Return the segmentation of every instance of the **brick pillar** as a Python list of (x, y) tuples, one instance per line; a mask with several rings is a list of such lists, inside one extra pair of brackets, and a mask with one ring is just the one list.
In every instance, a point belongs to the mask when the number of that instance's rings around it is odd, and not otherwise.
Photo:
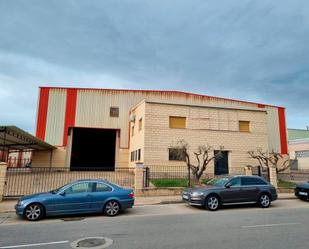
[(0, 162), (0, 203), (3, 200), (4, 188), (5, 181), (7, 168), (7, 163), (1, 162)]
[(144, 187), (144, 178), (143, 180), (144, 173), (144, 169), (143, 164), (136, 164), (135, 173), (134, 183), (135, 191), (142, 190)]
[(252, 167), (251, 166), (247, 166), (243, 169), (245, 170), (245, 175), (248, 176), (252, 176)]
[(276, 188), (278, 188), (277, 181), (277, 173), (276, 168), (272, 167), (269, 167), (269, 173), (270, 183)]

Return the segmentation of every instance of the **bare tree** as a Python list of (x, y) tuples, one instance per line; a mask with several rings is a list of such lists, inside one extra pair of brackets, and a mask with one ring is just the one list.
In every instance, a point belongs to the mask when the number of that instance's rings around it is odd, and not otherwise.
[(277, 173), (284, 171), (290, 167), (291, 165), (291, 161), (289, 157), (285, 157), (280, 153), (274, 151), (270, 152), (264, 151), (260, 148), (259, 148), (255, 151), (247, 151), (250, 156), (250, 157), (257, 160), (262, 169), (267, 170), (269, 177), (269, 168), (271, 167), (275, 168)]
[(212, 153), (213, 149), (211, 146), (207, 145), (200, 145), (194, 153), (193, 153), (195, 157), (196, 161), (195, 165), (190, 158), (189, 147), (188, 143), (184, 140), (179, 140), (181, 141), (178, 141), (176, 146), (172, 146), (171, 149), (173, 149), (176, 156), (186, 162), (187, 167), (191, 170), (192, 174), (197, 181), (200, 182), (200, 179), (210, 162), (214, 160), (216, 158), (218, 159), (222, 157), (222, 154), (223, 146), (220, 146), (219, 151), (218, 149), (219, 152), (211, 156), (211, 151)]

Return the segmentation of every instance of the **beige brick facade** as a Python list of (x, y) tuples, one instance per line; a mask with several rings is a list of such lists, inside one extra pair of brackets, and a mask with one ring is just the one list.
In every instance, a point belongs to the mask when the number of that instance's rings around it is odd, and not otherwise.
[[(224, 145), (224, 150), (228, 151), (229, 169), (229, 173), (243, 173), (244, 167), (248, 165), (255, 165), (256, 161), (249, 158), (247, 151), (254, 150), (258, 147), (264, 150), (268, 150), (267, 121), (267, 115), (265, 111), (253, 109), (249, 110), (233, 109), (186, 105), (177, 105), (144, 101), (136, 107), (132, 109), (132, 113), (139, 117), (144, 117), (144, 127), (143, 132), (131, 136), (130, 149), (142, 148), (142, 161), (147, 166), (172, 165), (180, 165), (185, 163), (178, 161), (170, 161), (169, 156), (168, 149), (176, 144), (178, 141), (183, 139), (188, 142), (190, 148), (191, 158), (193, 158), (193, 152), (197, 149), (199, 145), (207, 145), (212, 146), (215, 150)], [(169, 116), (186, 117), (186, 129), (179, 129), (169, 128)], [(239, 132), (238, 121), (250, 121), (250, 133)], [(214, 173), (214, 163), (208, 166), (207, 173)]]

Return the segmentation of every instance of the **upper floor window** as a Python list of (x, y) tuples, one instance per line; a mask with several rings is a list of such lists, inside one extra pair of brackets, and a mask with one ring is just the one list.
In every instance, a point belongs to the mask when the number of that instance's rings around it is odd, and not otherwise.
[(250, 132), (250, 121), (239, 121), (239, 131), (242, 132)]
[(172, 128), (178, 128), (185, 129), (186, 127), (186, 117), (182, 117), (170, 116), (169, 119), (169, 127)]
[(139, 131), (142, 130), (142, 118), (140, 118), (139, 121), (138, 125), (138, 129)]
[(119, 117), (119, 107), (110, 107), (110, 117)]

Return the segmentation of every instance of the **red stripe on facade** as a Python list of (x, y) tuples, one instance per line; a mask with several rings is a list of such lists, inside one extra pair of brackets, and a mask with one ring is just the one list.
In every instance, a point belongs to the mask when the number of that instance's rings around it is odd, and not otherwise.
[(76, 105), (77, 94), (77, 90), (75, 89), (67, 89), (66, 105), (65, 116), (64, 130), (63, 139), (63, 146), (67, 146), (68, 132), (69, 127), (73, 127), (75, 124)]
[(49, 88), (41, 88), (40, 91), (39, 101), (38, 114), (37, 120), (36, 137), (40, 138), (41, 140), (45, 140), (46, 125), (48, 109), (49, 92)]
[(281, 145), (281, 154), (286, 154), (288, 153), (287, 138), (286, 127), (285, 110), (284, 108), (278, 108), (279, 122), (280, 137)]
[(21, 167), (22, 166), (23, 152), (21, 151), (18, 152), (17, 167)]

